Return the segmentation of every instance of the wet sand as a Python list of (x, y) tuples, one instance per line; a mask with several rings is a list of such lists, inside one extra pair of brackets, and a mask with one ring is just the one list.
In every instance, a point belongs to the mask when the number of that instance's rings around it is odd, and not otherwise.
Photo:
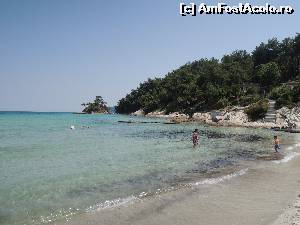
[(294, 225), (299, 224), (299, 218), (300, 202), (294, 204), (299, 199), (300, 189), (300, 158), (299, 156), (286, 163), (275, 163), (271, 161), (259, 161), (254, 165), (250, 164), (246, 174), (241, 176), (232, 178), (216, 184), (202, 185), (182, 189), (139, 200), (122, 206), (106, 209), (102, 209), (73, 217), (72, 220), (53, 223), (59, 225), (65, 224), (72, 225), (143, 225), (186, 225), (190, 224), (217, 225), (275, 225), (292, 224), (295, 219)]

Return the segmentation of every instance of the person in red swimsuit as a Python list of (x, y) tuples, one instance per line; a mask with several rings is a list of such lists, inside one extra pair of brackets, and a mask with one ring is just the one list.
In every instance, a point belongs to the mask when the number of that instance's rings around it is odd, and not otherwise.
[(195, 129), (193, 133), (192, 132), (192, 137), (193, 147), (196, 147), (198, 145), (199, 139), (199, 133), (198, 129)]

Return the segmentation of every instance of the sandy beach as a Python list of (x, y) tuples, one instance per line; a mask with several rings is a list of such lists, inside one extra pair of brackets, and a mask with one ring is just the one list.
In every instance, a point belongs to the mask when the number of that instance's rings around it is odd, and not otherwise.
[[(300, 156), (288, 157), (280, 161), (259, 161), (254, 165), (249, 163), (246, 171), (236, 174), (229, 175), (217, 180), (195, 184), (190, 187), (158, 195), (150, 198), (138, 199), (128, 204), (112, 208), (98, 210), (74, 217), (68, 221), (64, 221), (56, 222), (55, 224), (81, 225), (86, 224), (93, 225), (112, 224), (117, 225), (121, 224), (142, 225), (174, 225), (193, 224), (214, 225), (218, 224), (227, 225), (277, 225), (300, 224), (299, 214), (300, 208), (300, 190), (299, 186), (300, 180)], [(294, 146), (295, 151), (299, 151), (299, 146)]]
[(300, 223), (300, 195), (298, 195), (298, 197), (295, 203), (291, 205), (288, 206), (284, 213), (280, 215), (278, 219), (271, 225), (288, 225), (290, 224), (295, 225), (299, 225)]

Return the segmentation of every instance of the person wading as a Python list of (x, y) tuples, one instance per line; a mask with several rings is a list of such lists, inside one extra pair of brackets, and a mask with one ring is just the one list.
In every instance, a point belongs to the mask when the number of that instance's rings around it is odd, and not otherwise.
[(193, 147), (195, 148), (199, 143), (199, 133), (198, 129), (195, 129), (193, 133), (192, 132), (192, 137)]

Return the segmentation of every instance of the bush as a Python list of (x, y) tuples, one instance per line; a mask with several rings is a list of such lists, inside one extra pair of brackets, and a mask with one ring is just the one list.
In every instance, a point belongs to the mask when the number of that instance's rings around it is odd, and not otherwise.
[(275, 108), (278, 109), (283, 108), (281, 107), (285, 107), (292, 108), (293, 106), (292, 97), (290, 95), (286, 94), (284, 95), (283, 95), (276, 100)]
[(261, 99), (259, 95), (248, 95), (246, 96), (242, 96), (240, 99), (240, 105), (242, 106), (246, 106), (257, 102)]
[(276, 87), (271, 90), (269, 94), (269, 98), (274, 100), (278, 99), (281, 95), (285, 93), (289, 93), (291, 92), (291, 88), (290, 88), (287, 86), (279, 86), (281, 87)]
[(245, 111), (245, 112), (252, 121), (256, 121), (256, 120), (264, 118), (268, 110), (269, 105), (268, 104), (268, 100), (264, 99), (261, 100), (249, 106)]
[(259, 85), (255, 84), (247, 84), (246, 91), (246, 95), (259, 95), (259, 94), (261, 91)]
[(299, 84), (295, 86), (292, 91), (293, 98), (293, 102), (296, 103), (300, 103), (300, 84)]
[(269, 98), (275, 100), (276, 100), (275, 108), (278, 109), (284, 106), (289, 107), (289, 108), (293, 106), (294, 98), (294, 90), (287, 86), (282, 86), (280, 87), (273, 88), (269, 95)]
[(217, 103), (216, 105), (217, 109), (222, 109), (230, 105), (230, 103), (228, 99), (226, 98), (221, 98)]

